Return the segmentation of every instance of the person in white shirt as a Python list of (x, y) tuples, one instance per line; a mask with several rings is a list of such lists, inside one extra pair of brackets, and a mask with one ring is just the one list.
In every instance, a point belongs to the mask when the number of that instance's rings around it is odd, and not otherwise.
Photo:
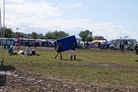
[(28, 47), (26, 47), (25, 55), (30, 56), (31, 55), (30, 50), (30, 48)]

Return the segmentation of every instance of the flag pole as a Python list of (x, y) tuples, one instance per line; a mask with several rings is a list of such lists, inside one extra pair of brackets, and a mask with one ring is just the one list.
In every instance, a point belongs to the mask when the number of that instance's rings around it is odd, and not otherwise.
[(2, 46), (3, 42), (3, 35), (1, 34), (3, 34), (2, 30), (2, 26), (1, 13), (1, 5), (0, 7), (0, 26), (1, 38), (1, 60), (2, 58), (1, 62), (1, 66), (3, 66), (4, 57), (3, 56), (3, 50)]
[(3, 39), (5, 36), (5, 0), (3, 0)]
[[(3, 0), (3, 28), (2, 32), (3, 31), (2, 36), (3, 40), (2, 41), (2, 44), (5, 36), (5, 0)], [(1, 64), (3, 67), (4, 57), (2, 52), (2, 54), (2, 59)], [(3, 51), (3, 49), (1, 50)], [(3, 47), (3, 44), (2, 45)]]
[(1, 66), (3, 66), (4, 59), (3, 52), (3, 42), (5, 35), (5, 0), (3, 0), (3, 29), (2, 26), (1, 13), (1, 6), (0, 9), (0, 23), (1, 37), (1, 58), (2, 58), (1, 62)]

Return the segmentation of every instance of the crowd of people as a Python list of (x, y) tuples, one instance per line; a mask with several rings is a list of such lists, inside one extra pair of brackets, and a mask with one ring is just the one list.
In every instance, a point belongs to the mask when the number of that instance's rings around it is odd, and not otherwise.
[[(122, 54), (123, 52), (124, 54), (125, 48), (126, 41), (121, 41), (120, 44), (120, 48), (119, 48)], [(101, 42), (98, 43), (98, 48), (101, 50), (104, 48)], [(136, 54), (138, 55), (138, 43), (137, 43), (134, 48)]]
[(8, 39), (4, 39), (1, 41), (0, 39), (0, 44), (3, 44), (5, 49), (6, 49), (6, 46), (9, 45), (15, 46), (19, 48), (21, 47), (19, 46), (23, 46), (34, 47), (53, 47), (53, 41), (51, 40), (44, 40), (40, 39), (42, 40), (34, 39), (10, 39), (6, 38)]
[[(16, 47), (18, 46), (14, 46), (9, 42), (8, 44), (8, 40), (6, 45), (4, 45), (4, 49), (6, 50), (7, 49), (8, 50), (8, 54), (11, 56), (15, 55), (28, 56), (32, 56), (37, 55), (35, 56), (40, 56), (40, 54), (38, 54), (35, 48), (32, 48), (32, 49), (28, 46), (26, 46), (26, 48), (24, 50), (20, 48)], [(62, 59), (62, 43), (59, 43), (55, 41), (54, 46), (56, 50), (57, 53), (54, 58), (55, 60), (59, 54), (60, 56), (61, 61)], [(77, 47), (76, 48), (76, 44), (77, 43), (73, 42), (71, 48), (72, 51), (70, 56), (70, 60), (73, 60), (74, 57), (74, 60), (78, 60), (76, 58), (76, 52), (75, 51)]]
[(33, 48), (32, 50), (28, 47), (27, 46), (25, 50), (19, 50), (18, 52), (13, 48), (15, 47), (11, 46), (8, 48), (7, 47), (9, 55), (11, 56), (15, 55), (19, 55), (18, 54), (22, 56), (32, 56), (37, 55), (35, 56), (40, 56), (40, 54), (38, 54), (36, 50)]
[[(32, 56), (37, 55), (35, 56), (40, 56), (40, 54), (38, 54), (35, 48), (32, 49), (28, 46), (27, 45), (25, 50), (23, 50), (19, 49), (18, 53), (16, 50), (15, 52), (14, 46), (12, 46), (8, 41), (6, 46), (5, 44), (4, 47), (6, 49), (8, 49), (8, 52), (10, 56), (20, 54), (18, 55), (27, 56)], [(54, 58), (55, 59), (59, 56), (61, 60), (63, 59), (62, 56), (62, 43), (59, 43), (55, 41), (54, 46), (56, 50), (57, 53)], [(70, 56), (70, 60), (74, 60), (72, 59), (76, 60), (76, 52), (75, 51), (77, 47), (76, 48), (76, 44), (77, 43), (73, 42), (71, 48), (72, 51)], [(124, 53), (124, 44), (123, 40), (120, 44), (120, 49), (121, 53)], [(138, 55), (138, 42), (137, 44), (134, 48), (136, 54)], [(103, 48), (101, 43), (99, 41), (98, 46), (98, 48), (101, 49)]]

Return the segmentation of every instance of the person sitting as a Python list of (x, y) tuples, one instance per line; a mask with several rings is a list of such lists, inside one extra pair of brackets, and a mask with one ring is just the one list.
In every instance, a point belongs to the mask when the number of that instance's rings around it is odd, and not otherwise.
[(31, 56), (30, 49), (31, 48), (27, 47), (25, 53), (25, 55), (30, 56)]
[(25, 55), (24, 51), (23, 50), (19, 50), (18, 54), (21, 55)]
[(37, 54), (36, 50), (34, 49), (32, 49), (32, 51), (31, 55), (35, 55), (40, 56), (40, 54)]

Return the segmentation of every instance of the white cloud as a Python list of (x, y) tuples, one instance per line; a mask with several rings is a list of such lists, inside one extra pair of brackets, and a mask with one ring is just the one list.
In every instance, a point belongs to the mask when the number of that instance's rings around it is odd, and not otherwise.
[[(45, 2), (38, 2), (36, 3), (30, 2), (23, 0), (7, 0), (7, 2), (13, 2), (6, 5), (6, 26), (8, 27), (15, 28), (19, 27), (23, 29), (22, 31), (26, 32), (26, 28), (28, 32), (36, 31), (36, 30), (28, 30), (31, 29), (37, 29), (37, 32), (38, 33), (44, 33), (44, 34), (49, 31), (61, 30), (71, 34), (74, 34), (78, 36), (78, 35), (81, 30), (85, 30), (87, 29), (93, 32), (93, 35), (99, 35), (103, 36), (108, 39), (113, 39), (125, 36), (129, 36), (131, 39), (132, 35), (134, 37), (136, 37), (136, 35), (132, 33), (130, 33), (126, 30), (122, 27), (124, 26), (117, 25), (110, 23), (94, 23), (92, 22), (88, 19), (74, 19), (74, 18), (66, 20), (64, 19), (59, 18), (63, 15), (64, 11), (60, 10), (61, 6), (65, 6), (66, 8), (74, 8), (79, 7), (83, 4), (79, 3), (75, 3), (75, 4), (70, 3), (60, 4), (60, 7), (52, 6), (52, 5)], [(42, 28), (44, 30), (41, 30)], [(39, 28), (40, 30), (38, 30)]]
[(60, 3), (59, 7), (64, 8), (76, 8), (82, 6), (82, 3)]
[[(46, 20), (48, 18), (61, 16), (63, 13), (58, 7), (54, 7), (49, 5), (46, 3), (34, 3), (30, 2), (28, 3), (24, 1), (24, 3), (20, 4), (14, 4), (16, 3), (10, 4), (9, 3), (6, 7), (6, 18), (7, 24), (8, 26), (12, 25), (19, 26), (23, 24), (27, 24), (31, 26), (38, 24), (38, 22), (42, 24), (44, 23), (42, 21)], [(12, 23), (14, 24), (11, 24)]]
[(27, 3), (23, 0), (5, 0), (5, 2), (12, 3), (17, 3), (15, 4), (19, 3), (17, 4)]

